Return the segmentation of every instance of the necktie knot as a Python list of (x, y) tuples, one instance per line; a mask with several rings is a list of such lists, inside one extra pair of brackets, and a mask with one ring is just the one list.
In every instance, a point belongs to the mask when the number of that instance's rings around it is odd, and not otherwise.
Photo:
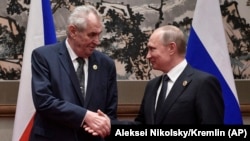
[(85, 60), (83, 58), (79, 57), (76, 59), (79, 64), (79, 66), (84, 64), (85, 62)]
[(162, 77), (163, 81), (169, 81), (169, 78), (167, 74), (166, 74), (162, 76), (163, 78)]

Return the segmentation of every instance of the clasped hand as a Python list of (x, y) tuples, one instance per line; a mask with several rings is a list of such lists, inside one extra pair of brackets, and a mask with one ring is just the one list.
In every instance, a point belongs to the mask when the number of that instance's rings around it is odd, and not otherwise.
[(102, 136), (100, 137), (104, 138), (109, 135), (110, 135), (111, 127), (111, 125), (109, 117), (100, 110), (97, 110), (97, 112), (93, 112), (88, 110), (86, 114), (85, 120), (85, 124), (83, 126), (84, 130), (90, 133), (94, 136)]

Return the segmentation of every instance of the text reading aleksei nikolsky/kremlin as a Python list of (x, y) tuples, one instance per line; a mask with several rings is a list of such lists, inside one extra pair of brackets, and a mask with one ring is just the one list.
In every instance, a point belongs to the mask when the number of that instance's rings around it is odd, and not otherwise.
[(173, 137), (180, 137), (184, 138), (193, 137), (225, 137), (230, 138), (234, 137), (247, 138), (248, 134), (247, 133), (247, 129), (243, 128), (239, 129), (239, 128), (236, 129), (232, 128), (229, 128), (225, 129), (215, 129), (209, 130), (191, 129), (185, 129), (187, 130), (179, 129), (170, 129), (166, 130), (160, 129), (144, 129), (140, 130), (130, 129), (116, 129), (114, 133), (114, 136), (117, 137), (122, 137), (129, 136), (127, 137), (137, 136), (146, 137), (144, 136), (155, 137), (162, 137), (166, 136)]

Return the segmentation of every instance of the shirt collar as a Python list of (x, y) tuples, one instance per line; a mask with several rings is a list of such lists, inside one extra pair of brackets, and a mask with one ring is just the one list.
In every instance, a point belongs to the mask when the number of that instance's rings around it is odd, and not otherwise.
[(68, 42), (68, 40), (67, 38), (65, 42), (66, 46), (66, 47), (69, 53), (71, 60), (72, 61), (73, 61), (78, 57), (75, 53), (70, 46)]
[(177, 65), (173, 68), (167, 73), (168, 76), (171, 81), (175, 82), (180, 75), (183, 71), (187, 65), (187, 62), (185, 58), (184, 60)]

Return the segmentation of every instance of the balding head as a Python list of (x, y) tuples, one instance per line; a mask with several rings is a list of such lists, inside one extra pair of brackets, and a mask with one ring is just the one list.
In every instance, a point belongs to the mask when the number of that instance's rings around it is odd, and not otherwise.
[(157, 34), (159, 34), (160, 40), (164, 46), (165, 45), (166, 45), (172, 42), (175, 42), (177, 47), (178, 53), (181, 54), (185, 55), (186, 51), (186, 40), (184, 34), (178, 27), (171, 25), (166, 25), (161, 27), (160, 27), (154, 31), (152, 35)]

